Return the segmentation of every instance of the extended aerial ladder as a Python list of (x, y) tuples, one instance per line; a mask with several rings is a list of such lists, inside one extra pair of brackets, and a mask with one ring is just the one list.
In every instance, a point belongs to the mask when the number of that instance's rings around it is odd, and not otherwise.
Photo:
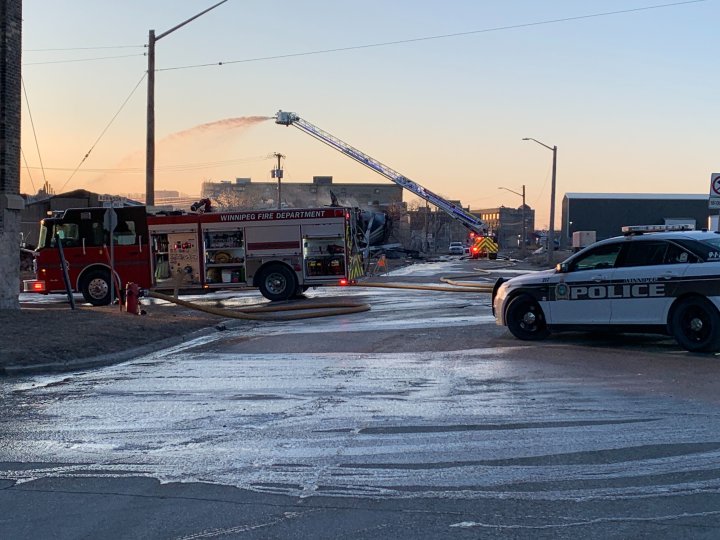
[(445, 212), (452, 218), (459, 222), (477, 236), (486, 237), (488, 233), (488, 225), (480, 219), (466, 211), (461, 207), (450, 202), (413, 181), (391, 168), (378, 161), (327, 132), (301, 118), (297, 114), (280, 110), (276, 116), (276, 123), (287, 126), (292, 125), (321, 141), (385, 177)]

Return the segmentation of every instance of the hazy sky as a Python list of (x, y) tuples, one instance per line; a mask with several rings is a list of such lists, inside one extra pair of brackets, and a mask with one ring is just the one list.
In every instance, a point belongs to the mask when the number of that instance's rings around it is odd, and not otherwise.
[[(285, 182), (306, 182), (316, 175), (332, 175), (335, 182), (386, 182), (384, 178), (294, 128), (281, 127), (270, 120), (244, 121), (244, 117), (271, 117), (280, 109), (292, 111), (429, 189), (474, 208), (521, 205), (521, 198), (498, 187), (520, 191), (525, 184), (528, 204), (536, 209), (536, 226), (548, 225), (552, 152), (522, 137), (532, 137), (558, 149), (557, 210), (565, 192), (708, 193), (711, 172), (720, 171), (720, 76), (717, 45), (720, 0), (668, 4), (660, 0), (304, 0), (231, 0), (156, 42), (156, 188), (199, 194), (201, 181), (250, 177), (255, 181), (270, 181), (274, 152), (284, 153)], [(107, 193), (144, 192), (147, 87), (145, 46), (150, 28), (160, 35), (218, 0), (23, 0), (24, 28), (23, 192), (35, 192), (46, 179), (57, 192), (80, 188)], [(365, 46), (406, 40), (414, 41), (382, 46)], [(417, 39), (450, 34), (464, 34), (436, 39)]]

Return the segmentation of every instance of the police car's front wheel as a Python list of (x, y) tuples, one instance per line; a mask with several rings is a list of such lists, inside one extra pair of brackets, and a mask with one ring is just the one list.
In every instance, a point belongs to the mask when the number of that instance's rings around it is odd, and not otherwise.
[(549, 335), (544, 314), (538, 303), (532, 297), (525, 295), (520, 295), (510, 301), (507, 309), (505, 318), (507, 326), (511, 333), (516, 337), (523, 340), (536, 340), (543, 339)]
[(682, 347), (691, 352), (715, 352), (720, 350), (720, 315), (714, 305), (705, 298), (690, 298), (680, 302), (674, 309), (670, 319), (670, 329), (675, 339)]

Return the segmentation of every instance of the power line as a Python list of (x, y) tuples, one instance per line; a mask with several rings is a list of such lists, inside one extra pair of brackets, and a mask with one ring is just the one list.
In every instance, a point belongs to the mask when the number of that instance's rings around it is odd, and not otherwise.
[(42, 52), (63, 51), (86, 50), (94, 50), (113, 49), (136, 48), (145, 48), (147, 45), (119, 45), (117, 46), (106, 46), (84, 47), (51, 48), (29, 49), (23, 49), (23, 52)]
[[(274, 154), (268, 154), (266, 155), (209, 162), (200, 162), (181, 164), (174, 164), (162, 166), (155, 168), (160, 171), (179, 172), (195, 170), (199, 170), (207, 168), (221, 167), (227, 165), (239, 163), (246, 163), (274, 159)], [(128, 167), (124, 168), (84, 168), (82, 172), (87, 173), (106, 174), (111, 173), (120, 174), (124, 173), (129, 174), (137, 174), (146, 172), (144, 167)], [(61, 172), (74, 171), (75, 169), (64, 167), (44, 167), (44, 170)], [(41, 167), (25, 165), (28, 170), (33, 170), (38, 169)]]
[(25, 156), (24, 152), (21, 147), (21, 153), (24, 164), (25, 162), (25, 167), (27, 171), (32, 187), (33, 193), (37, 192), (32, 176), (32, 172), (31, 174), (30, 168), (27, 163), (27, 160)]
[(146, 52), (142, 54), (138, 54), (124, 55), (101, 57), (67, 60), (48, 61), (38, 62), (34, 62), (24, 63), (23, 66), (43, 65), (52, 64), (74, 63), (94, 61), (102, 60), (126, 58), (133, 57), (146, 56)]
[[(33, 118), (26, 89), (24, 82), (24, 79), (21, 75), (21, 82), (25, 99), (26, 106), (27, 108), (32, 130), (37, 152), (41, 167), (43, 179), (44, 184), (46, 184), (46, 178), (41, 155), (37, 136)], [(34, 181), (33, 183), (33, 190), (34, 188)], [(47, 188), (47, 184), (45, 187)]]
[(524, 23), (446, 34), (375, 43), (362, 45), (285, 54), (247, 59), (217, 62), (157, 69), (156, 72), (226, 65), (229, 64), (246, 63), (331, 53), (382, 47), (465, 36), (487, 33), (518, 29), (595, 18), (618, 15), (705, 2), (708, 0), (686, 0), (677, 2), (591, 14)]
[(88, 151), (72, 173), (65, 182), (60, 189), (60, 193), (72, 178), (88, 157), (94, 148), (106, 132), (125, 106), (147, 75), (145, 71), (140, 79), (110, 121), (106, 126)]
[[(358, 50), (450, 38), (486, 33), (503, 31), (594, 18), (639, 12), (705, 2), (709, 0), (686, 0), (677, 2), (584, 15), (524, 23), (453, 33), (360, 45), (310, 51), (244, 59), (173, 67), (157, 69), (157, 72), (244, 63), (264, 61)], [(25, 49), (24, 52), (42, 52), (88, 50), (97, 50), (139, 48), (147, 48), (147, 45), (118, 45), (112, 46), (78, 47), (30, 49)], [(71, 63), (118, 59), (148, 55), (144, 53), (139, 54), (99, 57), (80, 59), (33, 62), (24, 63), (25, 66)]]

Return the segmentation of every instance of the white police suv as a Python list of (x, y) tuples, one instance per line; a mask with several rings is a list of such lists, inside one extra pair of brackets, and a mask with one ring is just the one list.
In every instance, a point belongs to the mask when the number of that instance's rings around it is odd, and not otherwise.
[(635, 226), (623, 228), (623, 236), (600, 241), (576, 253), (553, 269), (497, 281), (493, 290), (493, 312), (499, 325), (506, 325), (515, 337), (525, 340), (543, 339), (551, 332), (567, 330), (610, 329), (620, 332), (645, 332), (672, 335), (682, 347), (692, 352), (714, 352), (720, 350), (720, 234), (715, 232), (686, 230), (686, 226)]

